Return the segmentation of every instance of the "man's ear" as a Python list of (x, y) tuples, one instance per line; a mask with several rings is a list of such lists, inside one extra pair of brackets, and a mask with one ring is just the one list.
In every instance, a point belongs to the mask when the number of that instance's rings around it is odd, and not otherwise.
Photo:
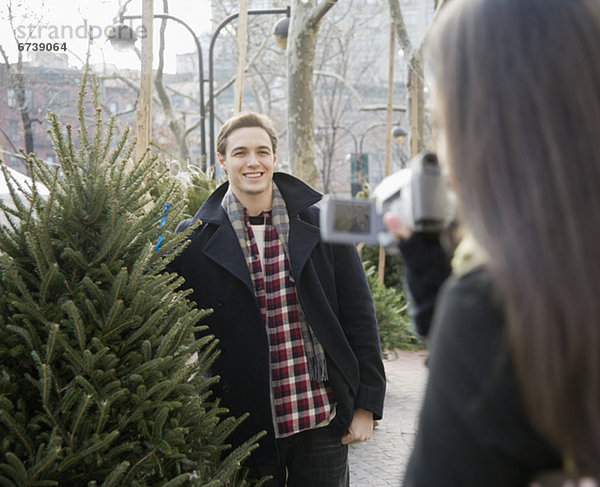
[(224, 172), (227, 173), (227, 171), (225, 163), (225, 157), (221, 154), (217, 152), (217, 154), (216, 152), (217, 158)]

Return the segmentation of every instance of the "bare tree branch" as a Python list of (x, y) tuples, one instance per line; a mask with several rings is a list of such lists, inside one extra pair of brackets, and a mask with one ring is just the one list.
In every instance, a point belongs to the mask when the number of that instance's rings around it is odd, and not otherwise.
[(418, 48), (418, 52), (422, 52), (424, 45), (427, 40), (429, 33), (434, 25), (439, 14), (444, 6), (448, 0), (437, 0), (437, 6), (434, 13), (432, 20), (427, 27), (425, 32), (421, 40)]
[(324, 16), (337, 2), (337, 0), (323, 0), (322, 2), (314, 7), (308, 20), (308, 22), (312, 28), (316, 28)]
[(313, 73), (317, 76), (331, 77), (341, 82), (349, 91), (359, 106), (362, 105), (362, 98), (358, 91), (349, 83), (347, 79), (340, 75), (336, 73), (321, 71), (316, 71)]
[(115, 23), (119, 22), (121, 18), (125, 13), (128, 5), (133, 0), (123, 0), (119, 8), (117, 15), (113, 18), (113, 22)]
[(437, 16), (447, 0), (438, 0), (436, 3), (436, 8), (432, 22), (428, 25), (423, 36), (416, 47), (410, 41), (403, 18), (399, 0), (388, 0), (389, 8), (392, 19), (396, 26), (396, 35), (401, 46), (404, 50), (405, 56), (409, 72), (408, 76), (407, 91), (408, 98), (407, 105), (410, 111), (411, 127), (410, 141), (411, 147), (411, 153), (415, 154), (425, 148), (425, 137), (424, 80), (423, 54), (422, 51), (431, 27), (434, 23)]
[(4, 49), (0, 43), (0, 52), (3, 58), (8, 71), (10, 74), (10, 63), (7, 55)]
[(121, 81), (122, 82), (128, 87), (132, 89), (136, 94), (136, 98), (139, 91), (139, 85), (137, 85), (130, 80), (118, 74), (114, 73), (113, 74), (107, 75), (101, 75), (100, 74), (99, 79), (104, 80), (108, 80), (112, 79)]
[[(255, 52), (251, 59), (246, 63), (245, 71), (249, 71), (259, 57), (266, 44), (266, 38), (265, 41), (261, 44), (261, 48)], [(213, 97), (215, 98), (230, 87), (235, 81), (235, 75), (225, 83), (214, 91)]]
[(400, 0), (389, 0), (389, 7), (392, 20), (395, 24), (396, 28), (396, 36), (401, 47), (404, 50), (406, 59), (412, 57), (413, 46), (408, 34), (400, 6)]

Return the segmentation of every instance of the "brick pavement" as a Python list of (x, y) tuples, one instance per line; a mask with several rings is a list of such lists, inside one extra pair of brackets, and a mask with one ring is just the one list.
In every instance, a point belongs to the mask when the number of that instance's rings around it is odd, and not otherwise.
[(424, 363), (426, 351), (415, 352), (397, 351), (396, 355), (391, 354), (389, 358), (384, 361), (387, 379), (387, 387), (383, 418), (375, 429), (372, 439), (367, 442), (350, 446), (349, 452), (350, 462), (350, 487), (377, 487), (400, 486), (401, 481), (415, 435), (416, 425), (427, 373)]

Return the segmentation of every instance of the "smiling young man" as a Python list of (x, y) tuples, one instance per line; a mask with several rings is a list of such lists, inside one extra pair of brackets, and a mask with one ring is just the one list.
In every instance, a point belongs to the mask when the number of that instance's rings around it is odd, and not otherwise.
[(215, 310), (207, 319), (208, 331), (219, 339), (221, 353), (211, 371), (221, 378), (214, 391), (234, 416), (251, 413), (230, 438), (234, 447), (260, 431), (267, 433), (248, 462), (253, 476), (273, 475), (267, 487), (347, 487), (349, 483), (347, 444), (368, 440), (372, 436), (373, 420), (382, 416), (385, 387), (384, 373), (373, 303), (357, 250), (352, 246), (326, 244), (320, 240), (317, 203), (322, 195), (293, 176), (275, 171), (277, 156), (277, 136), (270, 119), (254, 113), (243, 113), (228, 120), (220, 130), (217, 140), (218, 160), (229, 178), (204, 203), (193, 218), (180, 223), (178, 232), (199, 220), (200, 225), (190, 236), (191, 242), (168, 269), (184, 277), (186, 287), (192, 290), (191, 299), (201, 307)]

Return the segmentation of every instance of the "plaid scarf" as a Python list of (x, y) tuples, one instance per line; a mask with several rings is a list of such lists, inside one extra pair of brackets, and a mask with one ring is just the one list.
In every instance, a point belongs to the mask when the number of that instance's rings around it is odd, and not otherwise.
[[(308, 364), (308, 368), (311, 380), (318, 382), (323, 382), (328, 380), (327, 368), (324, 350), (310, 326), (301, 308), (294, 287), (294, 294), (298, 311), (298, 320), (302, 334), (302, 340)], [(232, 191), (230, 186), (222, 202), (222, 205), (228, 216), (237, 237), (250, 272), (254, 262), (250, 242), (250, 236), (251, 230), (247, 221), (247, 212)], [(285, 260), (286, 270), (289, 275), (289, 219), (285, 202), (275, 182), (273, 182), (273, 188), (271, 217), (272, 223), (281, 242), (285, 253)], [(293, 287), (293, 279), (289, 276), (291, 281)]]

